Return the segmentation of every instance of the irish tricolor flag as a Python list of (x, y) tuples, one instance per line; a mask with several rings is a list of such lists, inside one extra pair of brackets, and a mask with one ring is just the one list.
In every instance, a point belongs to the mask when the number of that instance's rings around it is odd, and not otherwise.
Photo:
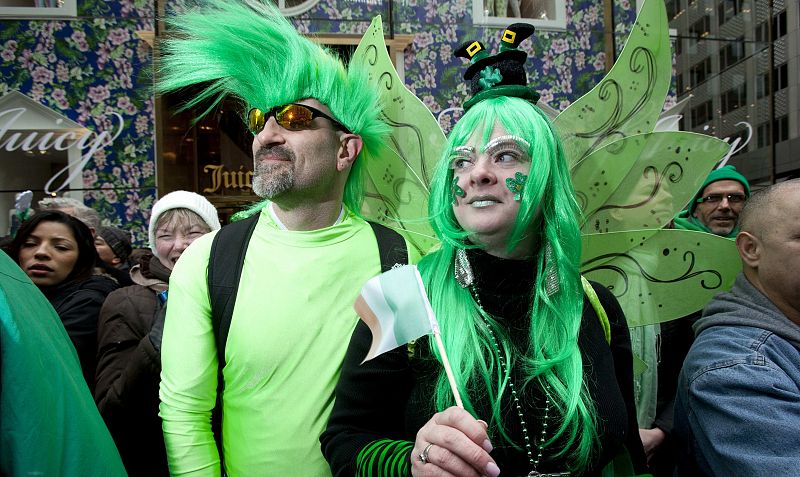
[(362, 364), (377, 356), (428, 334), (433, 333), (457, 404), (462, 407), (461, 400), (456, 387), (445, 351), (441, 341), (438, 323), (426, 294), (422, 279), (416, 266), (407, 265), (390, 270), (369, 280), (363, 287), (360, 295), (353, 306), (361, 318), (369, 327), (373, 336), (372, 344)]

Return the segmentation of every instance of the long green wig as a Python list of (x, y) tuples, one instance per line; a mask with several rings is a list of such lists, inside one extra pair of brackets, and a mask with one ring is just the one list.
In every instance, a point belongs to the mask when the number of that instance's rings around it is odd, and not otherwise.
[[(499, 364), (497, 353), (484, 323), (484, 317), (500, 342), (504, 355), (509, 356), (509, 368), (522, 369), (526, 386), (533, 385), (549, 389), (550, 398), (557, 410), (558, 422), (546, 445), (568, 443), (554, 455), (566, 457), (572, 470), (577, 471), (589, 464), (597, 439), (595, 410), (585, 385), (580, 351), (577, 340), (581, 322), (583, 298), (579, 272), (580, 248), (579, 213), (561, 143), (549, 120), (537, 107), (519, 98), (502, 96), (481, 101), (468, 110), (451, 132), (442, 158), (437, 165), (432, 182), (429, 209), (433, 227), (442, 244), (441, 249), (426, 256), (418, 265), (435, 311), (441, 325), (443, 340), (467, 409), (473, 410), (472, 401), (493, 403), (490, 429), (496, 429), (505, 440), (511, 441), (502, 424), (500, 409), (501, 396), (508, 392), (509, 377)], [(464, 145), (475, 131), (483, 134), (482, 145), (486, 145), (497, 122), (509, 133), (522, 137), (530, 143), (531, 167), (521, 200), (519, 212), (507, 246), (512, 251), (524, 236), (535, 233), (538, 245), (535, 255), (537, 274), (531, 294), (530, 329), (526, 350), (510, 353), (511, 346), (507, 334), (494, 318), (487, 314), (483, 317), (469, 290), (461, 288), (454, 278), (454, 257), (458, 249), (476, 247), (467, 241), (468, 235), (458, 223), (453, 212), (450, 185), (454, 177), (447, 158), (454, 147)], [(436, 408), (440, 410), (454, 404), (446, 376), (443, 372), (438, 381), (434, 399)], [(554, 267), (559, 279), (559, 290), (549, 297), (545, 289), (545, 278), (550, 267)], [(552, 248), (552, 260), (545, 260), (545, 243)], [(438, 351), (432, 346), (432, 352), (438, 356)]]
[(352, 212), (359, 213), (364, 193), (364, 161), (369, 159), (390, 129), (379, 117), (382, 110), (376, 88), (370, 87), (366, 70), (362, 64), (351, 63), (347, 69), (336, 54), (300, 35), (292, 25), (269, 0), (205, 0), (197, 7), (167, 20), (172, 35), (164, 41), (157, 89), (162, 93), (176, 91), (192, 85), (204, 85), (200, 93), (183, 106), (189, 108), (209, 101), (211, 105), (202, 114), (206, 114), (228, 95), (235, 97), (247, 105), (242, 114), (254, 107), (266, 111), (276, 106), (309, 98), (315, 99), (326, 105), (340, 122), (363, 139), (363, 149), (353, 165), (345, 187), (343, 202)]

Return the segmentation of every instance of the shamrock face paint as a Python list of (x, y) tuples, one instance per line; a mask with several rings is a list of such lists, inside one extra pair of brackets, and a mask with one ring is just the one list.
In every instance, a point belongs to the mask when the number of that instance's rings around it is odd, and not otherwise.
[(458, 184), (458, 177), (454, 177), (451, 186), (451, 190), (453, 198), (452, 202), (455, 206), (459, 197), (465, 197), (466, 193)]
[(514, 201), (520, 201), (521, 199), (523, 190), (528, 177), (527, 175), (520, 172), (516, 172), (514, 178), (506, 178), (506, 185), (510, 191), (514, 194)]

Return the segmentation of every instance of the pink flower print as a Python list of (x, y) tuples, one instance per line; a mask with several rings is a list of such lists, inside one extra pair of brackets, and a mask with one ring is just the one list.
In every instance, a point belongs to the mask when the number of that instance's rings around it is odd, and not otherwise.
[(18, 58), (18, 59), (23, 69), (30, 69), (34, 64), (32, 60), (32, 53), (29, 49), (25, 49), (22, 53)]
[(421, 49), (427, 47), (433, 43), (433, 35), (429, 32), (423, 32), (418, 34), (417, 34), (414, 40), (414, 45), (415, 43), (416, 48)]
[(93, 188), (95, 183), (98, 181), (98, 177), (95, 171), (91, 169), (85, 169), (83, 172), (83, 184), (85, 188)]
[(150, 122), (148, 117), (144, 115), (141, 115), (136, 118), (135, 123), (135, 128), (137, 135), (141, 135), (145, 134), (149, 132), (149, 126)]
[(33, 99), (41, 102), (44, 98), (44, 85), (40, 83), (34, 83), (30, 91), (29, 92), (29, 96)]
[(96, 103), (100, 103), (109, 98), (110, 94), (108, 87), (104, 85), (97, 86), (89, 87), (88, 97)]
[(123, 109), (127, 108), (131, 104), (130, 99), (128, 96), (122, 96), (117, 99), (117, 103), (116, 104), (118, 108)]
[(553, 95), (551, 90), (549, 89), (543, 89), (539, 91), (540, 95), (540, 101), (549, 104), (553, 101)]
[(50, 97), (55, 101), (57, 106), (61, 109), (66, 109), (70, 105), (67, 101), (67, 92), (60, 88), (55, 88), (51, 94), (50, 92)]
[(554, 54), (557, 55), (564, 53), (568, 50), (569, 46), (566, 40), (562, 38), (560, 38), (553, 41), (551, 45), (551, 48)]
[(428, 108), (430, 110), (434, 113), (438, 112), (442, 109), (441, 108), (438, 104), (435, 99), (432, 95), (424, 95), (422, 99), (423, 99), (423, 102)]
[[(126, 212), (126, 220), (130, 221), (134, 218), (136, 214), (141, 212), (139, 205), (139, 198), (137, 193), (134, 193), (125, 200)], [(149, 212), (141, 214), (147, 219), (149, 218)]]
[(69, 81), (69, 70), (66, 65), (63, 61), (59, 61), (56, 67), (56, 77), (59, 82), (65, 83)]
[(590, 44), (589, 34), (587, 33), (582, 33), (578, 35), (578, 44), (580, 48), (581, 49), (586, 50), (590, 49), (591, 45)]
[(606, 58), (604, 52), (600, 52), (596, 57), (595, 61), (593, 63), (593, 67), (594, 67), (596, 71), (604, 70), (605, 68), (605, 62)]
[(584, 68), (585, 62), (585, 52), (583, 51), (578, 51), (575, 55), (575, 66), (580, 69)]
[(60, 88), (54, 88), (51, 94), (52, 98), (57, 101), (66, 99), (66, 91)]
[(103, 69), (109, 60), (111, 51), (111, 47), (107, 43), (103, 43), (98, 46), (97, 53), (97, 64), (99, 69)]
[(147, 161), (142, 164), (141, 169), (141, 173), (143, 178), (151, 177), (154, 173), (155, 169), (154, 168), (154, 162), (152, 161)]
[(55, 76), (54, 72), (45, 67), (41, 66), (36, 66), (31, 74), (32, 80), (36, 83), (47, 84), (51, 84)]
[(110, 31), (108, 35), (108, 39), (112, 45), (118, 46), (130, 40), (130, 34), (128, 30), (124, 28), (117, 28)]
[(88, 51), (89, 48), (85, 33), (82, 31), (74, 31), (70, 37), (74, 42), (77, 49), (82, 52)]
[(107, 202), (113, 204), (118, 202), (117, 192), (113, 189), (113, 185), (109, 183), (104, 183), (101, 185), (101, 189), (105, 198)]
[(448, 44), (444, 44), (440, 49), (441, 54), (441, 58), (448, 60), (451, 58), (452, 54), (452, 47)]
[(94, 154), (93, 158), (95, 166), (98, 170), (103, 169), (106, 165), (106, 158), (105, 153), (101, 152), (103, 151), (98, 151), (98, 152)]

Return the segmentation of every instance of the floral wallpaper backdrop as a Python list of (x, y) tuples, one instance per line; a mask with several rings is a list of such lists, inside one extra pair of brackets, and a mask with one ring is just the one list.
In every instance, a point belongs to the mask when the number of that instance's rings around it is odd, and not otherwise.
[[(155, 195), (154, 97), (152, 91), (152, 52), (150, 46), (136, 35), (136, 31), (154, 31), (154, 0), (78, 0), (78, 18), (69, 20), (0, 20), (0, 95), (14, 88), (94, 131), (109, 130), (116, 126), (113, 111), (123, 116), (124, 130), (112, 145), (97, 152), (83, 172), (87, 203), (98, 209), (110, 223), (131, 229), (139, 246), (146, 244), (146, 225)], [(291, 19), (302, 33), (323, 34), (361, 34), (376, 14), (383, 15), (385, 32), (415, 35), (412, 44), (404, 51), (406, 85), (433, 111), (447, 133), (459, 116), (466, 92), (462, 77), (466, 61), (452, 55), (463, 41), (479, 39), (491, 50), (497, 49), (502, 28), (472, 24), (472, 0), (395, 0), (390, 7), (388, 1), (322, 0), (308, 11)], [(565, 0), (567, 19), (566, 31), (539, 31), (521, 46), (529, 53), (529, 78), (550, 106), (560, 111), (596, 84), (604, 76), (607, 60), (604, 50), (604, 19), (603, 0)], [(620, 50), (636, 14), (633, 0), (614, 0), (615, 44)], [(165, 0), (166, 12), (183, 11), (193, 0)]]
[(153, 0), (78, 0), (78, 18), (53, 20), (18, 20), (0, 19), (0, 96), (14, 88), (96, 133), (103, 131), (115, 132), (121, 127), (115, 113), (123, 118), (122, 132), (111, 145), (100, 149), (86, 165), (83, 175), (86, 203), (98, 210), (107, 222), (130, 230), (137, 244), (144, 245), (147, 241), (147, 224), (155, 193), (154, 103), (151, 76), (152, 54), (150, 46), (138, 37), (136, 31), (153, 31)]
[[(490, 50), (498, 48), (502, 27), (473, 25), (472, 0), (396, 0), (391, 5), (394, 34), (415, 34), (413, 42), (405, 51), (405, 75), (407, 87), (419, 97), (439, 119), (446, 133), (460, 116), (460, 108), (465, 99), (466, 87), (461, 78), (467, 61), (453, 56), (453, 52), (465, 41), (478, 39)], [(565, 0), (567, 23), (566, 31), (538, 31), (521, 46), (529, 53), (529, 78), (532, 84), (538, 85), (543, 100), (555, 109), (562, 110), (598, 83), (605, 73), (606, 57), (604, 50), (604, 19), (603, 0)], [(306, 33), (327, 34), (335, 33), (359, 34), (365, 31), (374, 15), (381, 14), (384, 20), (384, 31), (389, 32), (389, 1), (341, 0), (322, 0), (306, 12), (292, 18), (299, 31)], [(635, 17), (635, 5), (628, 0), (615, 0), (615, 21), (628, 24), (616, 24), (620, 48)], [(191, 0), (167, 0), (167, 11), (182, 11)]]

